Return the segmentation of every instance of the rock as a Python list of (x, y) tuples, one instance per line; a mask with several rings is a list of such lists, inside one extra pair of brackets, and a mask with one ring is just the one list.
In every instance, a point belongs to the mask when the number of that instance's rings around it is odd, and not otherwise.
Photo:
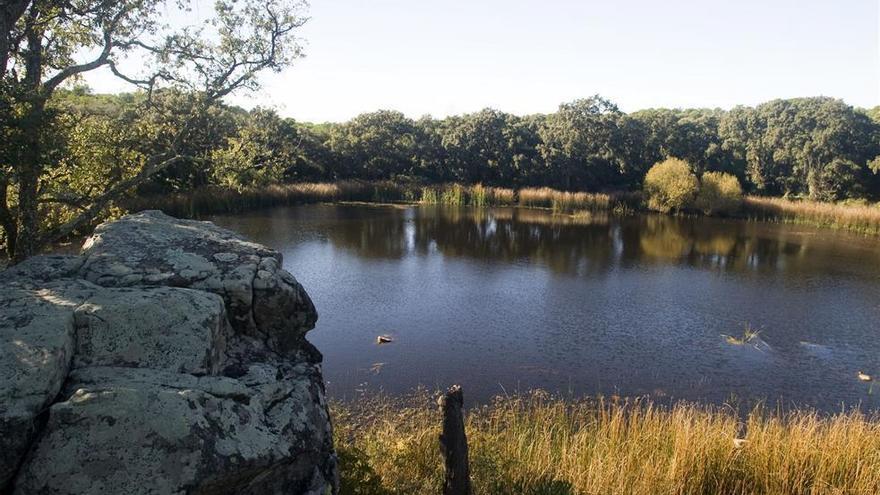
[(318, 318), (310, 299), (296, 279), (281, 267), (281, 254), (206, 222), (182, 221), (157, 212), (146, 212), (101, 225), (85, 245), (82, 256), (37, 256), (0, 274), (0, 492), (21, 494), (154, 493), (243, 493), (248, 494), (321, 493), (337, 489), (337, 470), (318, 351), (303, 338)]
[(162, 371), (125, 368), (90, 368), (72, 373), (67, 400), (53, 405), (44, 435), (18, 480), (15, 493), (97, 494), (200, 493), (223, 494), (303, 493), (320, 490), (329, 483), (320, 467), (330, 430), (311, 428), (317, 422), (329, 424), (321, 394), (309, 379), (279, 380), (271, 379), (255, 387), (243, 381), (224, 377), (199, 377)]
[(187, 289), (158, 287), (139, 289), (122, 288), (116, 289), (104, 289), (88, 299), (74, 311), (75, 323), (77, 330), (75, 366), (123, 366), (151, 368), (197, 374), (215, 374), (222, 367), (226, 343), (230, 335), (223, 300), (215, 294)]
[(262, 338), (277, 350), (296, 349), (307, 331), (314, 327), (317, 317), (314, 306), (308, 295), (294, 277), (282, 269), (282, 257), (278, 252), (246, 240), (239, 235), (206, 222), (176, 219), (157, 211), (145, 211), (99, 226), (83, 247), (84, 263), (79, 271), (81, 277), (99, 285), (111, 287), (153, 285), (185, 287), (213, 292), (224, 298), (231, 324), (239, 332)]
[(71, 277), (81, 266), (84, 260), (80, 256), (62, 255), (43, 255), (41, 256), (34, 256), (20, 263), (0, 272), (0, 283), (9, 283), (13, 281), (35, 285), (44, 282), (57, 280)]
[(76, 304), (90, 293), (91, 284), (75, 283), (68, 284), (50, 283), (41, 289), (26, 288), (13, 284), (0, 287), (0, 487), (5, 486), (15, 473), (36, 432), (39, 415), (56, 399), (69, 371), (75, 346), (73, 310)]

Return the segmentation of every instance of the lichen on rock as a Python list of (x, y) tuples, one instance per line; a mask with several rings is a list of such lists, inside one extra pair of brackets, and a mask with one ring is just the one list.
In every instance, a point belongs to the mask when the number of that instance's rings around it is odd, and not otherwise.
[(336, 487), (336, 464), (318, 351), (303, 338), (318, 318), (311, 300), (296, 279), (282, 268), (281, 254), (209, 223), (174, 219), (159, 212), (142, 212), (100, 226), (84, 246), (82, 256), (38, 256), (0, 273), (0, 488), (17, 494), (152, 493), (323, 493)]

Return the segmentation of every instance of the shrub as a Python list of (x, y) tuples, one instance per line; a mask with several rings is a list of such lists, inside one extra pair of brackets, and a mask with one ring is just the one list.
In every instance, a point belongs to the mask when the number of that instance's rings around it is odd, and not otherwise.
[(707, 215), (731, 215), (737, 212), (741, 206), (743, 195), (741, 186), (737, 178), (733, 175), (721, 172), (706, 172), (702, 177), (699, 190), (693, 206)]
[(648, 171), (645, 178), (643, 188), (646, 198), (648, 208), (665, 213), (672, 211), (680, 211), (690, 206), (696, 196), (699, 186), (697, 178), (691, 171), (687, 162), (676, 158), (669, 158), (656, 164)]

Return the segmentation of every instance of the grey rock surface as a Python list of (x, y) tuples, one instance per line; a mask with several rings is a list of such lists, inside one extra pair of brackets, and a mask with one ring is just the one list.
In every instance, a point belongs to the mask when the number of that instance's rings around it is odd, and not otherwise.
[(83, 247), (84, 263), (79, 271), (81, 277), (102, 286), (119, 287), (158, 285), (193, 288), (215, 293), (224, 298), (231, 324), (239, 332), (262, 338), (280, 351), (298, 347), (306, 331), (314, 327), (317, 315), (311, 299), (294, 277), (282, 269), (282, 257), (279, 253), (207, 222), (175, 219), (157, 211), (145, 211), (99, 226)]
[(72, 281), (68, 283), (58, 282), (48, 283), (39, 289), (14, 283), (4, 284), (0, 289), (0, 487), (9, 483), (36, 433), (40, 416), (58, 395), (70, 369), (75, 346), (74, 308), (97, 288), (88, 283)]
[(318, 318), (310, 299), (295, 278), (282, 269), (280, 254), (208, 223), (178, 220), (156, 212), (143, 212), (100, 226), (84, 246), (82, 256), (38, 256), (0, 273), (0, 490), (18, 494), (153, 493), (325, 493), (336, 488), (336, 461), (318, 351), (303, 338)]
[(97, 293), (75, 309), (74, 316), (77, 336), (76, 340), (75, 367), (96, 366), (122, 366), (151, 368), (198, 374), (216, 374), (223, 364), (227, 341), (230, 337), (223, 300), (215, 294), (180, 288), (157, 287), (153, 288), (127, 288), (105, 289)]

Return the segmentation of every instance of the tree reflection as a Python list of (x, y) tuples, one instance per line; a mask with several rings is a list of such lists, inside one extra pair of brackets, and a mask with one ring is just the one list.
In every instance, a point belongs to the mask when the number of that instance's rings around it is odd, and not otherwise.
[(328, 229), (328, 237), (334, 246), (353, 251), (365, 258), (399, 259), (406, 256), (439, 253), (446, 257), (508, 262), (529, 262), (544, 265), (558, 274), (591, 275), (603, 273), (618, 265), (673, 264), (738, 272), (758, 272), (765, 271), (798, 273), (820, 269), (826, 256), (834, 255), (841, 245), (785, 226), (750, 222), (648, 215), (618, 218), (604, 214), (558, 215), (546, 210), (507, 208), (474, 209), (433, 206), (429, 207), (393, 208), (340, 213), (340, 221)]

